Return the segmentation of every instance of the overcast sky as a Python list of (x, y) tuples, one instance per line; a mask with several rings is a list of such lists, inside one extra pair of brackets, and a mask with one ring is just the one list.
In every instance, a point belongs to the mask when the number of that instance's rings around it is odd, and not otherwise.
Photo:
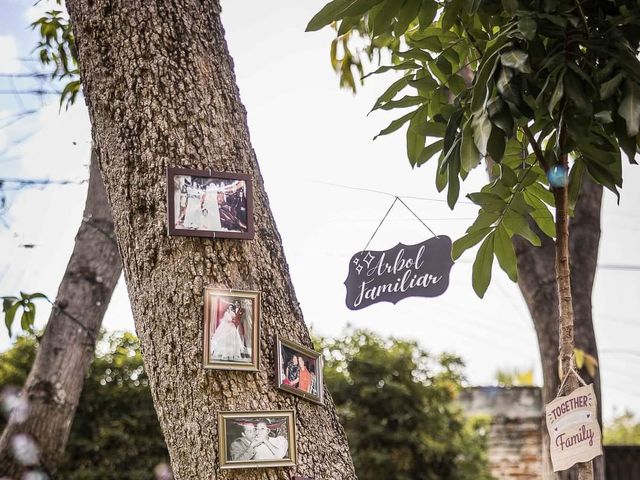
[[(407, 199), (409, 205), (436, 233), (458, 238), (475, 217), (475, 206), (461, 202), (452, 213), (434, 186), (434, 164), (413, 171), (406, 159), (403, 131), (372, 141), (372, 137), (399, 113), (367, 114), (376, 98), (392, 80), (388, 75), (370, 79), (357, 95), (341, 90), (329, 63), (330, 30), (304, 34), (305, 23), (324, 3), (317, 0), (223, 1), (223, 20), (242, 98), (247, 109), (251, 135), (306, 322), (317, 334), (338, 335), (349, 325), (418, 341), (430, 352), (452, 351), (464, 358), (470, 384), (493, 384), (497, 368), (534, 369), (538, 383), (541, 379), (537, 344), (530, 317), (518, 288), (497, 267), (485, 299), (477, 299), (471, 287), (471, 263), (476, 252), (468, 252), (453, 266), (449, 290), (439, 298), (410, 298), (395, 305), (383, 303), (353, 313), (345, 307), (345, 281), (350, 257), (365, 246), (393, 198), (352, 188), (364, 188), (421, 198)], [(0, 95), (0, 126), (13, 119), (17, 112), (34, 109), (38, 111), (0, 130), (0, 177), (71, 179), (79, 184), (11, 192), (0, 234), (0, 295), (41, 291), (53, 298), (70, 254), (84, 204), (90, 145), (90, 127), (82, 98), (71, 110), (59, 112), (56, 97)], [(593, 299), (596, 333), (601, 356), (604, 407), (606, 416), (626, 408), (640, 412), (640, 346), (640, 271), (598, 269)], [(611, 193), (605, 193), (599, 264), (640, 266), (637, 242), (640, 229), (640, 168), (625, 167), (625, 183), (619, 207)], [(27, 73), (38, 66), (20, 59), (29, 58), (37, 37), (26, 28), (43, 6), (26, 8), (23, 0), (6, 0), (0, 22), (0, 73)], [(380, 250), (426, 240), (432, 235), (403, 207), (397, 204), (369, 247)], [(124, 282), (119, 283), (104, 321), (107, 329), (134, 329)], [(33, 82), (0, 78), (0, 90), (34, 88)], [(477, 169), (463, 187), (467, 192), (478, 190), (485, 178), (483, 170)], [(4, 328), (0, 332), (0, 348), (7, 349), (11, 343)], [(48, 311), (43, 304), (38, 316), (40, 324), (46, 320)]]

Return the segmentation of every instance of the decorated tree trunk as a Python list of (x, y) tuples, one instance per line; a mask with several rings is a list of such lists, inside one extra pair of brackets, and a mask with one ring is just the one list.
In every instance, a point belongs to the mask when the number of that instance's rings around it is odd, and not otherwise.
[[(0, 438), (0, 475), (18, 477), (21, 472), (32, 467), (54, 473), (65, 448), (88, 368), (93, 358), (95, 345), (103, 318), (121, 272), (121, 264), (113, 230), (111, 215), (96, 156), (92, 154), (88, 193), (82, 222), (75, 240), (75, 245), (57, 294), (56, 300), (43, 335), (38, 346), (37, 355), (21, 394), (29, 402), (26, 419), (21, 409), (15, 409)], [(14, 456), (15, 447), (20, 444), (20, 435), (28, 435), (35, 443), (40, 452), (40, 461), (21, 465)]]
[[(114, 221), (135, 322), (154, 401), (170, 454), (175, 477), (184, 480), (214, 478), (270, 479), (289, 478), (295, 473), (317, 479), (355, 479), (347, 443), (329, 395), (322, 406), (275, 389), (275, 334), (311, 347), (310, 338), (294, 293), (282, 247), (249, 138), (245, 111), (240, 101), (232, 61), (225, 42), (218, 1), (166, 0), (145, 3), (107, 0), (67, 0), (77, 42), (85, 94)], [(251, 174), (254, 185), (255, 239), (249, 240), (183, 237), (167, 235), (167, 169), (172, 166)], [(262, 313), (259, 371), (203, 370), (203, 291), (205, 286), (262, 291)], [(218, 411), (292, 410), (296, 413), (298, 463), (295, 467), (246, 470), (221, 470), (218, 459)]]
[[(559, 350), (558, 336), (558, 294), (555, 279), (555, 242), (541, 234), (542, 247), (535, 247), (522, 238), (515, 237), (514, 241), (518, 260), (519, 279), (518, 283), (530, 311), (538, 338), (544, 383), (543, 392), (543, 401), (547, 403), (554, 399), (560, 386), (558, 362)], [(591, 295), (596, 270), (600, 233), (600, 217), (602, 193), (602, 187), (585, 178), (579, 200), (570, 221), (571, 234), (569, 238), (569, 249), (571, 261), (571, 285), (575, 322), (574, 329), (576, 346), (597, 358), (597, 346), (593, 328)], [(545, 478), (552, 478), (552, 473), (548, 446), (549, 438), (545, 427), (544, 430)], [(604, 480), (604, 457), (599, 457), (594, 460), (594, 477), (599, 480)], [(595, 378), (590, 378), (587, 371), (581, 371), (585, 381), (594, 383), (596, 394), (600, 400), (600, 376), (597, 370)], [(570, 478), (572, 473), (562, 472), (559, 476), (563, 478)], [(601, 400), (597, 404), (601, 421)]]

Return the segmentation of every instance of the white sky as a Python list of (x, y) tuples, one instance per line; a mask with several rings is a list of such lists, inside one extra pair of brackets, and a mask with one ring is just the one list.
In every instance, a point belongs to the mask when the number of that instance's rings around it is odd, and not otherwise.
[[(364, 246), (392, 201), (391, 197), (327, 185), (331, 183), (439, 200), (406, 200), (434, 231), (457, 239), (475, 216), (475, 207), (462, 203), (452, 213), (434, 188), (434, 164), (412, 171), (405, 156), (404, 130), (372, 142), (372, 137), (400, 114), (395, 112), (366, 115), (377, 97), (392, 80), (387, 76), (371, 78), (356, 96), (340, 89), (329, 63), (330, 30), (304, 34), (307, 21), (323, 4), (323, 0), (223, 1), (223, 19), (243, 101), (247, 109), (250, 131), (299, 299), (308, 324), (321, 335), (339, 335), (347, 325), (369, 328), (382, 334), (414, 339), (431, 352), (451, 351), (465, 358), (469, 383), (492, 384), (497, 368), (533, 369), (541, 382), (537, 344), (529, 314), (519, 291), (496, 266), (493, 281), (483, 301), (474, 296), (470, 279), (474, 252), (467, 252), (452, 269), (450, 290), (436, 299), (406, 299), (394, 306), (383, 302), (353, 313), (344, 306), (344, 282), (350, 257)], [(86, 184), (17, 192), (11, 195), (6, 227), (0, 224), (0, 295), (41, 291), (53, 298), (72, 248), (84, 203)], [(627, 408), (640, 413), (640, 375), (638, 371), (640, 324), (640, 271), (598, 270), (593, 299), (596, 333), (601, 354), (605, 415)], [(46, 106), (7, 129), (0, 130), (0, 176), (84, 180), (87, 176), (90, 134), (87, 115), (82, 100), (68, 112), (58, 113), (57, 98), (50, 97)], [(625, 185), (619, 207), (612, 194), (605, 194), (599, 263), (640, 265), (640, 254), (636, 246), (640, 224), (640, 168), (625, 167)], [(14, 59), (29, 56), (37, 38), (25, 26), (38, 14), (19, 0), (8, 0), (0, 24), (0, 72), (26, 71), (36, 67)], [(414, 244), (431, 236), (401, 205), (396, 206), (369, 248), (388, 249), (400, 242)], [(134, 329), (125, 288), (121, 281), (113, 297), (104, 324), (109, 329)], [(0, 123), (16, 112), (41, 102), (0, 94)], [(485, 178), (479, 169), (463, 188), (474, 192)], [(6, 331), (0, 328), (0, 348), (10, 346)], [(46, 320), (48, 311), (43, 304), (38, 316), (40, 322)], [(5, 79), (0, 79), (0, 90), (9, 88)], [(34, 249), (24, 249), (22, 244), (37, 244)]]

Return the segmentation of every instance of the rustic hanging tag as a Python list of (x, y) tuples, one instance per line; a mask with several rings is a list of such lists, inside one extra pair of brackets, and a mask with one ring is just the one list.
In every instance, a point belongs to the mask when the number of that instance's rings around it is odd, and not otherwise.
[(449, 284), (449, 276), (452, 265), (451, 252), (452, 243), (450, 237), (439, 235), (416, 245), (408, 245), (399, 244), (390, 250), (382, 251), (365, 250), (357, 253), (351, 258), (348, 276), (345, 283), (347, 291), (346, 304), (349, 309), (357, 310), (382, 301), (390, 302), (395, 304), (402, 299), (413, 296), (432, 297), (438, 296), (445, 292)]
[(597, 400), (592, 384), (575, 389), (570, 395), (559, 397), (546, 405), (545, 409), (547, 426), (550, 437), (550, 451), (554, 471), (567, 470), (576, 463), (589, 461), (602, 453), (601, 436), (600, 426), (597, 421)]

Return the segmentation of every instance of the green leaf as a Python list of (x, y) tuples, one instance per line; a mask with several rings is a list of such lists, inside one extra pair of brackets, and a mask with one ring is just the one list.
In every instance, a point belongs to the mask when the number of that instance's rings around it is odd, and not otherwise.
[(493, 160), (498, 163), (502, 161), (504, 154), (506, 145), (505, 138), (503, 131), (497, 128), (492, 128), (487, 145), (487, 151)]
[(474, 222), (471, 226), (467, 228), (466, 232), (469, 233), (483, 229), (492, 226), (501, 216), (501, 211), (493, 212), (488, 212), (483, 209), (480, 209), (477, 217)]
[(541, 240), (531, 229), (525, 217), (512, 209), (507, 209), (503, 218), (503, 226), (513, 235), (518, 235), (529, 241), (533, 246), (541, 246)]
[(396, 131), (404, 125), (408, 121), (414, 116), (419, 109), (415, 111), (410, 112), (395, 120), (391, 122), (389, 126), (379, 132), (373, 139), (374, 140), (380, 136), (387, 135)]
[(512, 51), (505, 52), (500, 55), (500, 59), (503, 66), (509, 67), (522, 73), (532, 73), (532, 71), (528, 61), (528, 54), (521, 50), (510, 50)]
[(480, 247), (477, 253), (476, 258), (473, 264), (472, 273), (472, 283), (475, 293), (482, 299), (491, 280), (494, 252), (494, 232), (488, 235)]
[[(406, 32), (410, 24), (418, 15), (421, 5), (421, 0), (406, 0), (397, 17), (397, 21), (394, 30), (395, 35), (399, 37)], [(397, 4), (402, 2), (396, 0)]]
[(506, 45), (502, 45), (494, 54), (489, 56), (486, 60), (482, 59), (482, 64), (475, 77), (472, 90), (472, 103), (471, 108), (474, 113), (483, 109), (487, 102), (490, 85), (489, 81), (495, 71), (497, 63), (497, 52), (499, 52), (501, 48), (506, 48)]
[(341, 36), (347, 33), (354, 27), (360, 23), (361, 17), (357, 16), (358, 17), (352, 17), (344, 18), (340, 23), (339, 30), (338, 28), (337, 36)]
[(566, 93), (580, 111), (586, 114), (590, 117), (592, 114), (593, 108), (593, 104), (584, 90), (583, 83), (580, 78), (571, 71), (567, 71), (564, 77), (565, 87)]
[(492, 126), (491, 122), (485, 110), (479, 113), (477, 112), (472, 116), (471, 126), (473, 130), (473, 138), (476, 146), (481, 155), (487, 155), (487, 145), (491, 134)]
[(392, 23), (394, 18), (402, 6), (402, 2), (386, 1), (383, 6), (374, 17), (373, 24), (373, 33), (372, 37), (375, 37), (383, 33), (388, 30)]
[(447, 193), (447, 203), (451, 210), (453, 210), (458, 199), (460, 190), (460, 180), (458, 174), (460, 170), (460, 160), (459, 143), (454, 146), (453, 160), (449, 163), (448, 172), (448, 181), (449, 187)]
[(583, 178), (584, 174), (584, 165), (582, 161), (578, 158), (571, 169), (569, 176), (569, 190), (568, 192), (570, 208), (573, 210), (577, 202), (580, 192)]
[(456, 22), (458, 16), (459, 10), (458, 6), (455, 4), (455, 0), (447, 4), (446, 8), (443, 9), (443, 13), (441, 19), (441, 23), (443, 31), (449, 31)]
[(306, 28), (307, 32), (312, 31), (316, 31), (328, 25), (332, 22), (347, 17), (359, 16), (383, 0), (333, 0), (326, 5), (311, 19)]
[(438, 4), (433, 0), (423, 0), (418, 16), (420, 28), (421, 30), (425, 29), (431, 25), (434, 21), (438, 8)]
[(470, 172), (474, 168), (480, 163), (480, 153), (476, 147), (473, 136), (473, 132), (471, 126), (471, 121), (466, 121), (463, 131), (460, 150), (461, 162), (461, 169), (466, 172)]
[(365, 75), (361, 78), (365, 79), (372, 75), (378, 74), (386, 72), (390, 70), (401, 70), (418, 69), (422, 66), (412, 61), (406, 61), (408, 62), (403, 62), (399, 64), (393, 65), (388, 65), (382, 66), (377, 69), (376, 70)]
[(619, 106), (618, 113), (626, 122), (627, 130), (628, 137), (635, 137), (640, 131), (640, 87), (634, 82), (627, 80), (625, 86), (625, 95)]
[(408, 85), (409, 79), (413, 77), (413, 74), (410, 74), (399, 79), (391, 84), (383, 94), (377, 99), (375, 104), (371, 111), (373, 111), (381, 107), (385, 103), (389, 101), (400, 91)]
[(605, 100), (609, 98), (615, 94), (621, 82), (625, 76), (624, 72), (621, 72), (609, 80), (601, 84), (600, 89), (600, 96), (601, 100)]
[(452, 259), (456, 260), (467, 250), (471, 248), (484, 239), (493, 229), (491, 228), (483, 228), (466, 234), (462, 237), (453, 242), (452, 249)]
[(548, 110), (551, 117), (553, 118), (553, 112), (555, 108), (558, 103), (562, 98), (564, 94), (564, 76), (565, 72), (563, 71), (558, 77), (555, 88), (548, 106)]
[(636, 139), (628, 136), (623, 119), (618, 115), (616, 115), (614, 121), (614, 128), (618, 143), (627, 156), (630, 162), (634, 164), (635, 153), (636, 155), (637, 146)]
[(518, 178), (514, 171), (505, 164), (500, 164), (500, 178), (502, 183), (506, 186), (511, 188), (515, 186), (518, 182)]
[(444, 140), (440, 139), (424, 148), (416, 164), (419, 168), (421, 166), (432, 158), (436, 153), (440, 153), (442, 151), (442, 147)]
[(490, 212), (494, 212), (503, 210), (507, 203), (499, 196), (493, 193), (485, 192), (477, 192), (466, 195), (474, 203), (482, 207), (485, 211)]
[(426, 134), (424, 134), (420, 131), (426, 122), (427, 114), (425, 107), (421, 107), (411, 119), (409, 125), (406, 136), (407, 144), (407, 154), (409, 161), (412, 166), (416, 165), (425, 146)]
[(9, 336), (13, 335), (12, 334), (12, 326), (17, 310), (21, 304), (17, 302), (7, 308), (3, 309), (5, 314), (5, 324), (7, 328)]
[(393, 100), (389, 101), (378, 108), (385, 110), (390, 110), (396, 108), (405, 108), (417, 105), (423, 104), (427, 100), (423, 97), (417, 96), (411, 96), (407, 95), (398, 100)]
[(518, 25), (518, 30), (522, 33), (523, 37), (530, 41), (534, 39), (537, 29), (537, 25), (534, 19), (530, 17), (524, 17), (519, 20)]
[(513, 282), (517, 282), (518, 275), (517, 272), (517, 261), (515, 251), (510, 237), (503, 224), (501, 224), (497, 229), (495, 234), (494, 247), (495, 255), (500, 266), (503, 270)]
[(536, 197), (525, 191), (524, 194), (524, 198), (529, 205), (533, 207), (533, 211), (531, 212), (531, 216), (542, 232), (550, 238), (555, 238), (556, 232), (555, 222), (553, 217), (546, 204)]

